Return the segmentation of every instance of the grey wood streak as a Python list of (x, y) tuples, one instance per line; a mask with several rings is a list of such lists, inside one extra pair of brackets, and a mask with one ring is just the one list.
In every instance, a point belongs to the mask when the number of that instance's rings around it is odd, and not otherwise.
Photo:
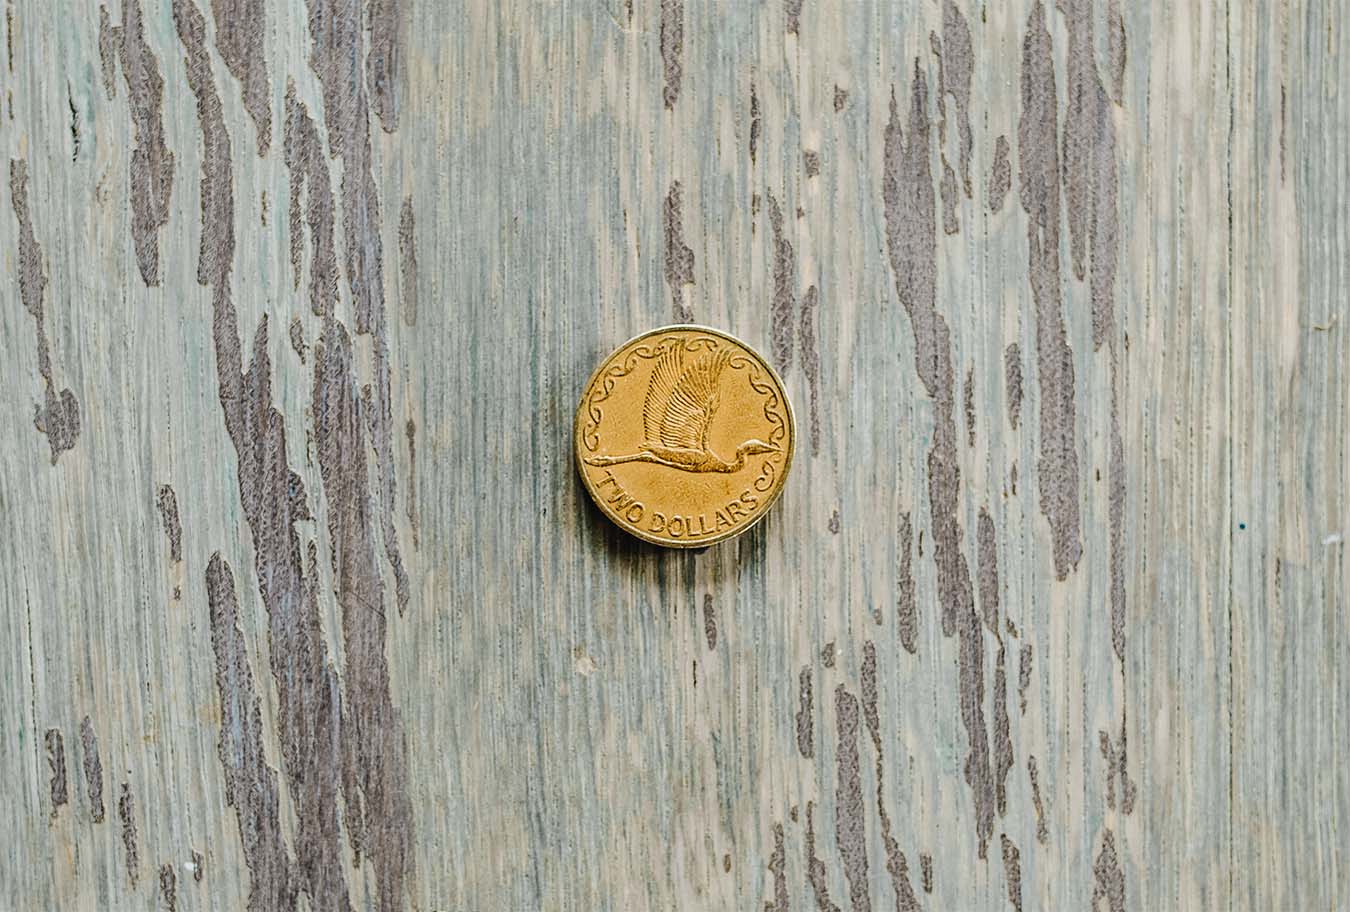
[[(763, 2), (459, 0), (111, 0), (68, 5), (8, 2), (0, 114), (3, 361), (0, 370), (0, 908), (553, 910), (1338, 909), (1350, 905), (1347, 625), (1347, 241), (1350, 35), (1345, 2)], [(591, 367), (623, 338), (675, 318), (726, 327), (774, 357), (794, 397), (803, 439), (782, 505), (748, 537), (698, 553), (662, 552), (623, 537), (587, 503), (569, 460), (572, 409)]]

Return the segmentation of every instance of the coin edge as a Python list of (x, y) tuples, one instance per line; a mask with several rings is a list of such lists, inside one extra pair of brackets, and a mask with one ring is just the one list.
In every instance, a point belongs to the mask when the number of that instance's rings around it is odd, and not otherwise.
[[(776, 504), (783, 494), (794, 459), (797, 445), (797, 426), (791, 399), (784, 381), (770, 362), (754, 347), (728, 332), (701, 324), (671, 324), (640, 333), (614, 347), (597, 365), (582, 388), (573, 421), (573, 447), (574, 465), (585, 491), (605, 519), (627, 534), (653, 545), (682, 550), (707, 548), (747, 533), (760, 523)], [(732, 529), (711, 538), (694, 542), (660, 538), (619, 522), (605, 510), (585, 473), (580, 439), (585, 401), (596, 380), (619, 352), (648, 337), (668, 333), (686, 331), (707, 333), (738, 345), (759, 362), (774, 381), (784, 403), (791, 442), (783, 468), (781, 481), (758, 515), (748, 524), (738, 529)]]

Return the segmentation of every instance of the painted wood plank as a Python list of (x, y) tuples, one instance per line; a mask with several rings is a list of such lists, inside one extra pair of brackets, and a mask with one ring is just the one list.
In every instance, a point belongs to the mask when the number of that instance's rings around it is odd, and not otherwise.
[[(111, 0), (68, 10), (9, 2), (0, 129), (5, 361), (0, 366), (0, 734), (0, 908), (344, 909), (977, 909), (1338, 908), (1350, 898), (1344, 741), (1347, 577), (1346, 200), (1343, 6), (1169, 2), (693, 2)], [(675, 319), (722, 326), (771, 356), (788, 384), (803, 435), (785, 498), (753, 533), (698, 553), (670, 553), (629, 540), (593, 510), (570, 465), (572, 409), (591, 368), (622, 339)]]

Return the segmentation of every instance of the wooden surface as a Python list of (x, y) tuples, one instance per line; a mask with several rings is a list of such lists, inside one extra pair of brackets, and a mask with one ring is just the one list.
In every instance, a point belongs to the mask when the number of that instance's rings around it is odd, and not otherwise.
[[(1347, 241), (1350, 35), (1345, 2), (825, 2), (298, 0), (7, 0), (0, 104), (4, 359), (0, 365), (0, 908), (509, 910), (1338, 909), (1350, 908), (1350, 639), (1347, 635)], [(784, 499), (751, 535), (695, 554), (661, 551), (625, 538), (588, 503), (570, 464), (570, 419), (583, 382), (602, 356), (636, 332), (685, 318), (727, 329), (771, 356), (792, 393), (802, 438)]]

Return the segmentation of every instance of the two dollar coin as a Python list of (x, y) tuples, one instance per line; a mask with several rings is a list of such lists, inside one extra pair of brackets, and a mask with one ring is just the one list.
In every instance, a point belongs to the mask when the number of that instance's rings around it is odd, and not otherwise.
[(574, 449), (578, 471), (587, 490), (601, 511), (622, 529), (643, 540), (667, 547), (704, 547), (738, 535), (759, 522), (783, 490), (797, 437), (793, 415), (782, 381), (767, 362), (744, 343), (727, 334), (706, 327), (677, 325), (646, 332), (621, 346), (599, 366), (584, 389), (575, 420)]

